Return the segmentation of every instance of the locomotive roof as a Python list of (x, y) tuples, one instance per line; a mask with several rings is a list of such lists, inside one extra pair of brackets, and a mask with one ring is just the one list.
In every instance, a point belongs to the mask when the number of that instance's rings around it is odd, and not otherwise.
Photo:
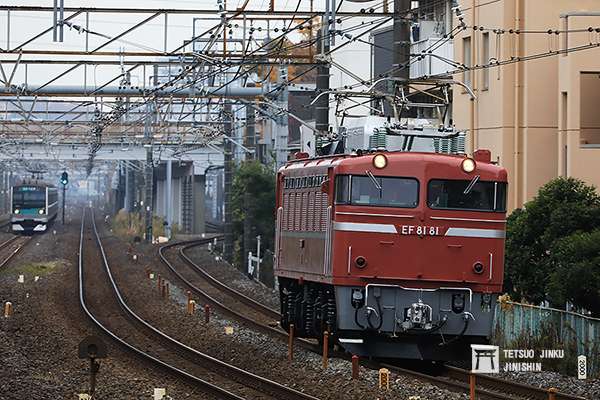
[[(278, 171), (285, 174), (285, 171), (297, 171), (298, 169), (309, 170), (313, 170), (306, 173), (314, 173), (314, 168), (320, 169), (319, 167), (326, 169), (330, 167), (335, 167), (336, 171), (340, 173), (347, 173), (355, 168), (363, 173), (365, 167), (371, 169), (373, 157), (378, 154), (384, 154), (394, 165), (388, 170), (380, 170), (383, 172), (392, 172), (395, 167), (402, 166), (403, 172), (408, 172), (406, 168), (415, 170), (438, 166), (449, 171), (459, 171), (462, 160), (468, 157), (464, 155), (453, 155), (436, 153), (416, 152), (371, 152), (360, 155), (354, 154), (344, 154), (304, 159), (291, 160)], [(489, 179), (493, 178), (500, 181), (506, 181), (507, 177), (507, 173), (504, 168), (494, 164), (480, 161), (476, 161), (478, 173), (483, 174)]]
[(25, 187), (32, 187), (47, 188), (45, 187), (51, 188), (55, 188), (55, 186), (54, 185), (43, 182), (30, 182), (32, 183), (26, 182), (22, 182), (13, 186), (14, 188)]

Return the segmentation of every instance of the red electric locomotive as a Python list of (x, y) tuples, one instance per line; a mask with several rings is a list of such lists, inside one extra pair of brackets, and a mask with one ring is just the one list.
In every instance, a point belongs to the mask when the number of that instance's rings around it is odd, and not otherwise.
[(502, 289), (506, 212), (507, 170), (490, 163), (490, 152), (480, 150), (473, 157), (430, 153), (386, 152), (329, 156), (315, 159), (301, 158), (291, 161), (279, 170), (277, 180), (277, 212), (275, 273), (279, 281), (281, 305), (281, 325), (285, 330), (294, 323), (296, 336), (320, 338), (327, 329), (347, 351), (357, 355), (432, 360), (451, 360), (468, 357), (470, 343), (485, 343), (491, 332), (496, 299)]

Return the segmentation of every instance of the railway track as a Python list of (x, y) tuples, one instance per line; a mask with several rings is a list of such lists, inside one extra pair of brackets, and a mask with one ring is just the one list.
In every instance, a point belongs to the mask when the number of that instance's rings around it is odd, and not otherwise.
[[(179, 247), (179, 257), (185, 263), (210, 285), (255, 311), (262, 314), (266, 317), (279, 320), (280, 314), (276, 311), (239, 292), (214, 278), (204, 269), (195, 263), (186, 253), (187, 249), (209, 243), (215, 238), (170, 244), (159, 248), (160, 258), (178, 278), (182, 280), (189, 289), (206, 299), (227, 313), (249, 325), (257, 327), (262, 331), (268, 333), (277, 332), (277, 336), (288, 339), (287, 333), (279, 329), (265, 329), (264, 325), (252, 319), (245, 313), (241, 313), (225, 306), (217, 300), (210, 296), (185, 277), (165, 258), (164, 251), (171, 248)], [(517, 399), (548, 400), (548, 391), (537, 387), (486, 375), (476, 375), (478, 399), (511, 400)], [(446, 365), (440, 376), (420, 372), (385, 363), (371, 362), (365, 362), (365, 366), (373, 368), (387, 368), (393, 372), (424, 380), (454, 390), (469, 392), (469, 385), (470, 373), (466, 370)], [(555, 400), (587, 400), (585, 398), (559, 392), (555, 394)], [(298, 340), (301, 345), (311, 351), (320, 352), (320, 347), (308, 341)]]
[(31, 237), (25, 236), (20, 236), (16, 235), (0, 244), (0, 268), (1, 268), (8, 264), (25, 246), (31, 239)]
[[(545, 400), (549, 399), (548, 391), (537, 387), (516, 382), (509, 381), (488, 375), (477, 375), (476, 377), (478, 386), (485, 388), (489, 392), (506, 393), (505, 397), (496, 397), (498, 398), (507, 399), (522, 398), (534, 400)], [(453, 379), (467, 383), (469, 380), (469, 372), (463, 369), (450, 366), (445, 366), (444, 375)], [(555, 400), (587, 400), (581, 397), (560, 392), (555, 393)]]
[[(191, 382), (202, 390), (220, 399), (281, 399), (316, 400), (316, 398), (217, 359), (179, 342), (142, 318), (128, 306), (115, 280), (91, 212), (91, 226), (86, 229), (85, 224), (86, 217), (85, 210), (81, 226), (79, 256), (79, 295), (82, 308), (94, 324), (110, 338), (131, 352), (147, 361)], [(93, 275), (93, 279), (86, 278), (86, 265), (88, 260), (100, 260), (103, 268), (92, 268), (88, 275)], [(94, 299), (88, 293), (92, 291), (98, 292), (103, 280), (110, 295)], [(90, 249), (90, 245), (84, 246), (86, 231), (95, 242), (95, 256)], [(125, 335), (116, 334), (115, 325), (121, 329), (128, 328)], [(210, 376), (210, 381), (203, 377)]]
[[(210, 243), (214, 238), (185, 242), (168, 244), (159, 248), (159, 257), (165, 265), (192, 293), (208, 302), (225, 314), (232, 317), (244, 325), (270, 336), (284, 341), (288, 341), (288, 334), (279, 328), (275, 328), (279, 320), (279, 313), (221, 283), (192, 261), (183, 251), (187, 248)], [(183, 272), (183, 268), (176, 267), (174, 262), (170, 261), (166, 253), (171, 250), (177, 250), (179, 259), (195, 273), (201, 276), (207, 284), (201, 286), (193, 281)], [(297, 344), (308, 350), (319, 353), (320, 349), (317, 343), (302, 339), (296, 339)], [(226, 301), (226, 298), (216, 298), (219, 294), (231, 297), (235, 301)], [(210, 291), (210, 287), (216, 288), (217, 292)]]

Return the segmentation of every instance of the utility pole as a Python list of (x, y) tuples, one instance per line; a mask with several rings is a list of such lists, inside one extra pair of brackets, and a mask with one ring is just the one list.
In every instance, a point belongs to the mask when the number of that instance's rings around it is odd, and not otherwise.
[[(247, 151), (245, 152), (246, 156), (246, 159), (256, 159), (256, 148), (255, 125), (255, 110), (252, 104), (245, 105), (246, 123), (244, 141), (244, 147), (255, 150), (255, 153), (253, 154)], [(248, 86), (254, 86), (249, 84)]]
[(409, 80), (410, 75), (409, 71), (410, 71), (408, 64), (410, 60), (410, 47), (411, 43), (410, 38), (410, 20), (409, 16), (411, 7), (411, 0), (394, 0), (393, 33), (393, 66), (394, 70), (393, 77)]
[[(276, 118), (273, 135), (275, 151), (275, 162), (276, 160), (275, 170), (277, 170), (287, 162), (288, 152), (288, 141), (289, 135), (288, 118), (288, 114), (284, 113), (280, 113)], [(279, 66), (278, 82), (277, 83), (282, 86), (282, 90), (280, 90), (276, 100), (277, 106), (288, 110), (289, 90), (286, 84), (288, 80), (288, 66), (283, 64)]]
[(65, 223), (65, 212), (66, 194), (66, 185), (63, 185), (63, 189), (62, 192), (63, 196), (62, 201), (62, 225), (66, 224)]
[[(327, 59), (327, 54), (330, 50), (329, 24), (330, 18), (330, 0), (326, 0), (326, 11), (325, 15), (322, 19), (322, 27), (318, 34), (318, 39), (319, 66), (317, 67), (316, 88), (316, 95), (318, 96), (322, 93), (330, 90), (330, 68)], [(320, 137), (315, 137), (315, 147), (318, 155), (320, 146), (324, 138), (328, 137), (329, 129), (329, 94), (320, 96), (315, 103), (315, 127), (319, 132)]]
[(145, 190), (145, 198), (144, 202), (145, 212), (145, 240), (148, 244), (152, 242), (153, 231), (152, 220), (153, 213), (152, 209), (153, 205), (153, 158), (152, 135), (151, 129), (153, 120), (155, 115), (155, 111), (152, 102), (148, 102), (146, 108), (147, 115), (145, 120), (144, 133), (144, 138), (146, 149), (146, 162), (144, 170)]
[[(244, 231), (243, 236), (243, 253), (245, 257), (251, 250), (252, 242), (252, 231), (254, 216), (254, 211), (253, 207), (250, 207), (251, 199), (250, 193), (246, 190), (244, 194), (244, 214), (245, 216), (243, 226)], [(244, 147), (255, 150), (254, 154), (253, 154), (245, 150), (246, 159), (256, 159), (255, 132), (255, 110), (252, 104), (245, 105), (246, 123), (244, 141)]]
[[(65, 170), (61, 175), (60, 182), (62, 186), (63, 191), (62, 206), (62, 225), (66, 224), (65, 223), (65, 214), (66, 194), (66, 187), (68, 183), (68, 174)], [(89, 184), (88, 187), (89, 189)]]
[(224, 150), (224, 222), (224, 238), (223, 257), (231, 263), (233, 254), (232, 212), (231, 205), (232, 195), (233, 161), (233, 152), (232, 143), (229, 139), (232, 135), (232, 104), (226, 101), (223, 108), (224, 128), (223, 146)]
[[(245, 158), (246, 160), (251, 159), (257, 159), (256, 146), (257, 142), (256, 137), (256, 115), (254, 101), (250, 100), (245, 106), (245, 110), (246, 124), (244, 132), (244, 137), (243, 144), (245, 148), (244, 150)], [(255, 87), (255, 84), (249, 81), (245, 87)], [(247, 149), (254, 150), (254, 153), (250, 153)]]

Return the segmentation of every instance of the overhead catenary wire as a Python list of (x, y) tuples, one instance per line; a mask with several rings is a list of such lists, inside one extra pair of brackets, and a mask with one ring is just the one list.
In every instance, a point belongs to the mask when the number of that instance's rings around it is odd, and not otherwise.
[[(200, 82), (225, 74), (231, 74), (233, 64), (231, 60), (211, 58), (210, 53), (201, 55), (206, 57), (201, 60), (199, 53), (189, 55), (196, 58), (194, 66), (213, 65), (205, 71), (195, 71), (193, 66), (182, 74), (162, 83), (162, 89), (169, 86), (188, 87), (196, 85)], [(445, 60), (453, 67), (443, 74), (433, 75), (434, 78), (452, 75), (478, 69), (491, 68), (516, 62), (522, 62), (559, 54), (569, 53), (593, 48), (597, 45), (592, 44), (566, 49), (555, 49), (551, 51), (527, 55), (520, 57), (503, 60), (496, 60), (487, 64), (467, 66), (453, 60)], [(466, 25), (464, 29), (479, 32), (495, 32), (499, 34), (537, 34), (560, 35), (564, 33), (597, 33), (595, 28), (572, 30), (514, 30), (490, 27), (475, 27)], [(284, 39), (290, 35), (287, 28), (285, 33), (278, 46), (259, 56), (263, 57), (274, 58), (285, 62), (285, 52), (308, 48), (317, 43), (316, 39), (295, 43), (283, 45)], [(257, 55), (261, 52), (253, 48), (256, 43), (248, 43), (247, 52), (240, 64), (247, 64), (246, 69), (239, 65), (233, 79), (226, 79), (225, 85), (239, 80), (246, 79), (258, 69), (257, 62), (252, 62), (251, 58), (253, 54)], [(145, 92), (145, 98), (140, 102), (132, 102), (106, 114), (111, 124), (117, 122), (120, 113), (130, 111), (145, 104), (149, 101), (158, 102), (151, 89)], [(435, 57), (434, 51), (453, 37), (451, 33), (448, 37), (442, 38), (423, 54), (412, 54), (410, 62), (398, 68), (408, 68), (413, 64), (426, 57)], [(314, 70), (313, 66), (286, 81), (275, 85), (266, 92), (270, 95), (284, 89), (287, 86), (292, 86), (304, 76)], [(364, 25), (358, 24), (333, 31), (329, 35), (338, 35), (349, 34), (357, 30), (365, 29)], [(341, 91), (355, 88), (375, 82), (379, 77), (366, 77), (362, 82), (335, 89)], [(227, 35), (227, 27), (218, 23), (212, 32), (217, 38), (221, 35)], [(354, 37), (341, 44), (346, 45), (354, 41), (370, 44), (368, 41)], [(383, 76), (388, 76), (393, 71), (387, 71)], [(110, 82), (122, 78), (122, 74)], [(339, 48), (335, 48), (330, 51), (334, 53)], [(353, 18), (345, 17), (344, 22)], [(375, 25), (375, 21), (370, 21), (371, 25)], [(295, 32), (300, 30), (297, 24)], [(273, 28), (268, 32), (275, 32)], [(210, 46), (206, 45), (205, 50)], [(142, 117), (139, 122), (143, 121)]]

